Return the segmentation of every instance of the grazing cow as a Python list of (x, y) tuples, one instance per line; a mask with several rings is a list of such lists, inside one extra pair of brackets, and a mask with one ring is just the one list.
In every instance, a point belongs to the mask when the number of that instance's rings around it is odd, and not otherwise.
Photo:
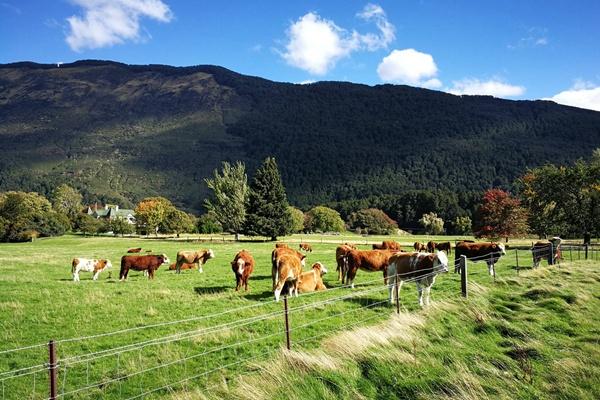
[(372, 246), (373, 250), (393, 250), (397, 251), (401, 250), (401, 246), (398, 242), (392, 241), (383, 241), (382, 244), (373, 244)]
[[(197, 268), (196, 264), (192, 263), (183, 263), (180, 269), (183, 270), (195, 269)], [(176, 263), (171, 263), (169, 267), (169, 270), (176, 270)]]
[(303, 250), (307, 252), (312, 252), (312, 246), (310, 244), (306, 243), (300, 243), (299, 246), (300, 250)]
[(387, 283), (386, 272), (390, 257), (397, 252), (388, 250), (350, 250), (345, 254), (346, 262), (348, 267), (346, 275), (346, 284), (350, 284), (353, 289), (354, 287), (354, 279), (359, 268), (360, 269), (369, 272), (383, 271), (384, 283)]
[[(415, 280), (419, 297), (419, 305), (422, 307), (430, 304), (430, 291), (437, 274), (448, 272), (448, 259), (446, 254), (438, 251), (434, 254), (430, 253), (397, 253), (390, 258), (387, 272), (387, 276), (389, 285), (389, 298), (390, 304), (394, 304), (396, 292), (396, 286), (398, 286), (398, 295), (404, 281), (411, 280)], [(423, 302), (423, 290), (425, 293), (425, 299)]]
[(299, 278), (302, 272), (302, 260), (296, 255), (290, 252), (286, 252), (286, 253), (279, 255), (276, 260), (276, 264), (277, 266), (275, 274), (275, 285), (274, 292), (275, 300), (279, 301), (280, 294), (285, 284), (288, 284), (288, 295), (298, 295)]
[(427, 250), (426, 245), (420, 242), (415, 242), (413, 246), (416, 252), (421, 252), (421, 251), (425, 252)]
[(275, 246), (277, 248), (289, 248), (289, 246), (285, 243), (276, 243)]
[(238, 252), (231, 263), (232, 269), (235, 275), (236, 281), (236, 292), (243, 286), (245, 287), (245, 291), (248, 291), (248, 280), (253, 271), (255, 263), (253, 256), (246, 250), (242, 250)]
[(72, 259), (72, 272), (74, 281), (79, 282), (80, 280), (79, 276), (79, 272), (83, 271), (88, 272), (93, 272), (92, 280), (96, 281), (100, 272), (107, 268), (112, 268), (112, 265), (110, 261), (105, 259), (98, 259), (76, 258)]
[(203, 273), (203, 265), (210, 259), (215, 258), (215, 253), (210, 249), (204, 249), (206, 250), (192, 251), (178, 251), (176, 259), (176, 273), (179, 274), (181, 270), (181, 266), (185, 263), (193, 264), (197, 264), (199, 273)]
[(433, 253), (435, 251), (436, 247), (437, 244), (433, 241), (429, 241), (426, 246), (426, 249), (428, 253)]
[(162, 264), (169, 263), (168, 257), (164, 254), (161, 255), (147, 255), (123, 256), (121, 259), (120, 280), (122, 281), (126, 280), (130, 269), (147, 272), (149, 280), (154, 278), (154, 273)]
[(276, 246), (272, 253), (272, 277), (273, 289), (274, 291), (276, 286), (277, 264), (278, 258), (286, 254), (290, 254), (298, 258), (303, 268), (305, 265), (305, 260), (306, 256), (298, 251), (292, 249), (287, 246), (283, 247), (278, 247)]
[(328, 272), (325, 266), (322, 263), (318, 262), (313, 265), (311, 271), (304, 272), (300, 275), (298, 289), (300, 293), (319, 291), (327, 289), (322, 280), (322, 276)]
[(142, 249), (143, 248), (131, 248), (127, 250), (127, 253), (140, 253)]
[(534, 244), (531, 249), (533, 258), (533, 268), (539, 267), (540, 261), (543, 260), (549, 260), (550, 258), (551, 251), (555, 252), (552, 256), (552, 264), (560, 257), (560, 246), (563, 240), (559, 237), (554, 237), (547, 242), (539, 241)]
[(477, 262), (482, 261), (487, 263), (489, 274), (495, 276), (495, 263), (499, 260), (501, 256), (506, 255), (506, 253), (504, 245), (500, 243), (490, 242), (473, 242), (461, 241), (456, 244), (455, 249), (455, 271), (456, 273), (460, 272), (460, 258), (463, 254), (470, 260), (468, 261)]
[(436, 249), (440, 251), (446, 251), (447, 255), (450, 255), (451, 253), (451, 243), (449, 242), (442, 242), (436, 244)]
[(345, 244), (337, 247), (336, 250), (336, 260), (337, 266), (336, 271), (338, 271), (338, 280), (343, 284), (345, 284), (348, 267), (346, 255), (349, 251), (357, 249), (354, 246), (354, 248)]

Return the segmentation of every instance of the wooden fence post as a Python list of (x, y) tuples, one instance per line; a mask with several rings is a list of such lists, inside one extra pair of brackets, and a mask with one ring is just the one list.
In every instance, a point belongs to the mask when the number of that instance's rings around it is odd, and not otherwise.
[(468, 298), (468, 291), (467, 286), (468, 282), (467, 273), (467, 259), (465, 255), (460, 256), (460, 262), (461, 284), (461, 288), (462, 296), (466, 298)]
[(572, 250), (572, 246), (569, 246), (569, 249), (570, 261), (573, 262)]
[(48, 344), (49, 356), (48, 370), (49, 372), (49, 400), (55, 400), (57, 397), (57, 369), (58, 365), (56, 359), (56, 351), (55, 344), (54, 340), (50, 340)]
[(584, 246), (585, 254), (585, 260), (588, 260), (588, 246), (587, 242)]
[(549, 245), (548, 259), (548, 265), (554, 265), (554, 247), (552, 242), (550, 242)]
[(286, 340), (287, 350), (291, 350), (290, 330), (289, 329), (289, 317), (288, 300), (287, 296), (284, 296), (284, 308), (285, 324)]

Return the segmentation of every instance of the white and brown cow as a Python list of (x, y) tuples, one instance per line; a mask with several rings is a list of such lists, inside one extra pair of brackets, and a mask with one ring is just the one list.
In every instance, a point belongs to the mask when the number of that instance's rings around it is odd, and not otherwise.
[(273, 289), (274, 291), (277, 283), (277, 279), (278, 259), (284, 255), (292, 255), (298, 258), (302, 267), (305, 267), (305, 262), (306, 256), (298, 251), (294, 250), (287, 246), (280, 246), (280, 244), (276, 244), (276, 248), (272, 252), (272, 279)]
[(248, 291), (248, 280), (254, 269), (255, 261), (251, 253), (245, 250), (240, 250), (242, 251), (238, 252), (231, 263), (231, 266), (236, 278), (236, 290), (237, 292), (243, 285), (246, 291)]
[(300, 276), (298, 289), (300, 293), (312, 292), (325, 290), (328, 288), (323, 284), (322, 276), (328, 272), (325, 266), (322, 263), (318, 262), (313, 265), (311, 271), (303, 272)]
[(540, 261), (543, 260), (549, 260), (551, 252), (553, 252), (552, 259), (552, 263), (559, 259), (561, 254), (560, 247), (562, 240), (560, 237), (554, 237), (547, 242), (539, 241), (534, 244), (531, 249), (532, 253), (533, 261), (533, 268), (539, 267)]
[(461, 241), (456, 244), (455, 249), (455, 273), (460, 273), (460, 258), (463, 254), (468, 258), (470, 262), (486, 262), (488, 269), (490, 275), (495, 275), (495, 265), (502, 255), (506, 255), (504, 244), (493, 242), (477, 242)]
[(302, 272), (302, 267), (301, 260), (297, 255), (287, 251), (286, 253), (282, 254), (276, 258), (276, 263), (277, 267), (275, 275), (275, 285), (274, 292), (275, 300), (279, 301), (280, 294), (286, 284), (287, 284), (289, 290), (288, 295), (298, 295), (299, 278)]
[(107, 268), (112, 268), (112, 265), (110, 261), (105, 259), (97, 259), (77, 258), (72, 259), (72, 273), (74, 281), (79, 282), (80, 280), (79, 276), (79, 272), (93, 272), (92, 280), (96, 281), (100, 272)]
[[(390, 258), (387, 270), (387, 276), (389, 287), (389, 298), (390, 304), (394, 304), (396, 293), (396, 287), (398, 287), (398, 295), (404, 281), (414, 280), (416, 284), (418, 293), (420, 306), (429, 305), (431, 288), (434, 283), (437, 274), (448, 272), (448, 259), (446, 254), (438, 251), (435, 254), (415, 252), (411, 253), (397, 253)], [(425, 292), (425, 298), (423, 301), (423, 292)]]
[(181, 268), (184, 263), (191, 264), (197, 264), (199, 273), (203, 273), (203, 265), (210, 259), (215, 258), (215, 253), (210, 249), (204, 249), (206, 250), (192, 251), (178, 251), (176, 258), (176, 264), (175, 269), (177, 274), (181, 273)]

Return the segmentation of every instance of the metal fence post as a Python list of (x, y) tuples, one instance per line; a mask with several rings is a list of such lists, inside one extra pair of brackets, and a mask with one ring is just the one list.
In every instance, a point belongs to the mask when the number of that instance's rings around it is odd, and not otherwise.
[(48, 344), (49, 356), (48, 370), (49, 372), (49, 400), (55, 400), (57, 397), (57, 370), (56, 351), (55, 344), (54, 340), (50, 340)]
[(284, 308), (285, 324), (286, 340), (287, 350), (291, 350), (290, 330), (289, 329), (289, 316), (288, 301), (288, 297), (284, 295)]
[(466, 298), (468, 298), (468, 293), (467, 286), (468, 282), (467, 273), (467, 259), (465, 255), (460, 256), (460, 262), (461, 284), (461, 288), (462, 296)]

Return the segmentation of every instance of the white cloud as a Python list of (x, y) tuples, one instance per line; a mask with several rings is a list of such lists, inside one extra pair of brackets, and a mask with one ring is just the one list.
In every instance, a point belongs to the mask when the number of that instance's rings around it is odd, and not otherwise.
[(466, 78), (459, 81), (453, 81), (453, 87), (446, 90), (448, 92), (457, 95), (489, 95), (497, 97), (511, 97), (520, 96), (525, 93), (526, 88), (522, 86), (518, 86), (503, 82), (498, 79), (493, 79), (485, 81), (482, 81), (476, 78)]
[(382, 61), (378, 66), (377, 71), (379, 76), (382, 81), (406, 84), (431, 88), (437, 88), (442, 86), (441, 81), (436, 78), (438, 69), (433, 58), (430, 54), (420, 52), (414, 49), (405, 49), (403, 50), (394, 50), (387, 56)]
[(128, 40), (136, 41), (141, 39), (140, 18), (145, 17), (161, 22), (168, 22), (172, 20), (173, 15), (169, 7), (161, 0), (70, 0), (76, 5), (80, 6), (84, 12), (83, 16), (72, 16), (67, 19), (69, 30), (66, 41), (72, 50), (79, 52), (86, 48), (92, 49), (110, 46), (123, 43)]
[(356, 16), (368, 22), (374, 22), (379, 30), (379, 34), (371, 33), (361, 34), (356, 31), (349, 32), (335, 24), (335, 22), (321, 17), (313, 12), (309, 12), (291, 24), (286, 33), (289, 39), (281, 56), (288, 64), (306, 71), (314, 75), (325, 75), (341, 59), (349, 56), (352, 52), (361, 50), (374, 51), (378, 49), (387, 47), (389, 43), (395, 39), (394, 26), (388, 21), (384, 11), (381, 7), (373, 4), (368, 5)]
[(590, 82), (586, 82), (578, 79), (570, 89), (559, 93), (550, 98), (546, 98), (543, 100), (550, 100), (560, 104), (599, 111), (600, 111), (600, 86), (597, 86)]
[(512, 50), (523, 48), (537, 47), (544, 46), (548, 45), (549, 41), (547, 36), (548, 30), (547, 28), (539, 27), (532, 27), (527, 30), (527, 36), (520, 38), (516, 43), (512, 44), (508, 44), (507, 47)]

